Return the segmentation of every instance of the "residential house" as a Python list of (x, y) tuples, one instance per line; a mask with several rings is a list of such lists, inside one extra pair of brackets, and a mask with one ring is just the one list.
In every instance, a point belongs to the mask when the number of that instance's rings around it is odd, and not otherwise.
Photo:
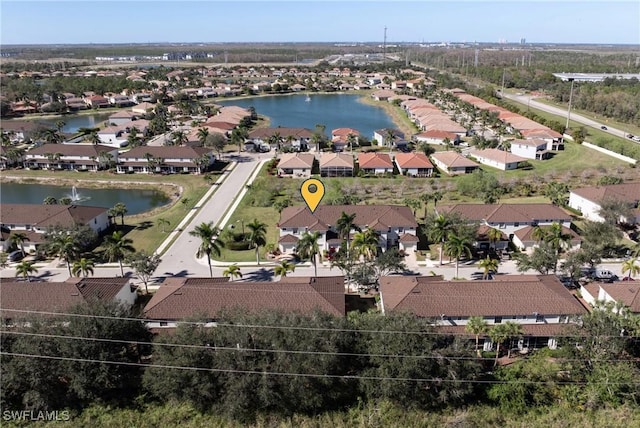
[[(441, 277), (389, 276), (380, 278), (380, 305), (382, 313), (408, 312), (422, 318), (430, 319), (437, 330), (446, 333), (473, 336), (464, 330), (471, 317), (481, 317), (489, 327), (507, 322), (519, 324), (522, 328), (524, 335), (520, 338), (514, 338), (514, 345), (522, 351), (547, 346), (552, 349), (557, 346), (557, 338), (567, 334), (567, 327), (578, 317), (587, 313), (586, 309), (570, 291), (553, 275), (509, 275), (496, 276), (494, 280), (479, 280), (445, 281)], [(489, 351), (494, 347), (486, 333), (481, 342), (484, 350)]]
[(131, 279), (112, 277), (107, 278), (95, 277), (82, 278), (72, 277), (63, 282), (39, 282), (30, 286), (26, 285), (24, 281), (10, 280), (3, 280), (0, 284), (0, 293), (2, 297), (2, 318), (5, 323), (15, 325), (16, 321), (31, 315), (28, 311), (56, 313), (65, 313), (77, 306), (86, 304), (93, 301), (114, 302), (130, 307), (134, 304), (137, 296), (136, 289), (131, 283)]
[[(456, 214), (470, 221), (496, 229), (502, 232), (510, 239), (515, 240), (516, 233), (521, 230), (538, 226), (546, 227), (556, 223), (561, 224), (564, 233), (570, 234), (571, 216), (556, 205), (540, 203), (538, 204), (465, 204), (443, 205), (437, 206), (437, 213), (442, 214)], [(489, 248), (489, 243), (478, 241), (476, 246)], [(530, 236), (530, 231), (526, 236)]]
[(313, 154), (307, 153), (284, 153), (280, 155), (280, 159), (278, 165), (278, 177), (300, 177), (307, 178), (311, 176), (316, 160)]
[(428, 157), (422, 153), (396, 153), (394, 161), (396, 166), (400, 174), (403, 175), (417, 177), (431, 177), (433, 174), (434, 168)]
[(496, 149), (484, 149), (480, 150), (476, 149), (472, 149), (469, 154), (476, 159), (482, 164), (496, 168), (504, 171), (517, 169), (520, 163), (526, 161), (525, 158), (515, 155), (509, 152)]
[(141, 146), (132, 149), (120, 155), (120, 161), (117, 167), (117, 173), (160, 173), (164, 174), (185, 173), (192, 173), (199, 174), (207, 170), (216, 160), (211, 148), (201, 147), (177, 146)]
[(39, 131), (44, 129), (46, 127), (36, 122), (12, 120), (3, 120), (0, 128), (2, 133), (8, 135), (11, 142), (14, 143), (21, 142), (35, 137)]
[(109, 116), (108, 121), (109, 124), (112, 124), (117, 126), (122, 125), (134, 120), (138, 119), (141, 115), (132, 111), (119, 111)]
[(447, 142), (452, 145), (460, 144), (459, 143), (460, 140), (458, 134), (441, 130), (433, 129), (434, 130), (425, 131), (418, 134), (414, 135), (413, 139), (418, 143), (423, 143), (441, 145), (446, 145), (446, 141)]
[(520, 131), (523, 137), (527, 139), (543, 140), (547, 142), (547, 146), (546, 149), (556, 151), (560, 150), (564, 150), (563, 138), (562, 134), (550, 129), (545, 127), (543, 127), (536, 129), (529, 129)]
[(345, 289), (343, 277), (287, 277), (278, 282), (229, 282), (227, 278), (197, 278), (174, 277), (165, 279), (144, 309), (144, 316), (148, 319), (147, 326), (153, 330), (175, 328), (179, 320), (199, 318), (205, 326), (214, 326), (225, 311), (237, 309), (250, 312), (258, 312), (268, 310), (279, 310), (311, 315), (317, 310), (336, 316), (345, 316)]
[(22, 165), (24, 160), (24, 154), (20, 149), (16, 149), (15, 147), (0, 145), (0, 170), (3, 170), (13, 166)]
[(433, 162), (440, 170), (449, 175), (458, 175), (471, 173), (479, 168), (478, 164), (456, 152), (442, 151), (440, 152), (436, 152), (431, 155)]
[(551, 158), (552, 152), (547, 149), (548, 143), (547, 141), (538, 139), (515, 139), (510, 141), (510, 150), (513, 154), (524, 158), (536, 160), (543, 160)]
[(105, 97), (98, 95), (91, 95), (93, 96), (85, 97), (84, 100), (86, 104), (89, 108), (104, 108), (109, 106), (109, 100)]
[[(514, 232), (513, 241), (514, 245), (519, 249), (526, 252), (530, 252), (534, 248), (540, 244), (540, 239), (536, 237), (536, 226), (527, 226)], [(566, 245), (568, 250), (578, 249), (582, 243), (582, 240), (576, 232), (567, 227), (563, 226), (562, 229), (563, 234), (570, 237)], [(549, 228), (549, 226), (538, 226), (544, 230)]]
[(37, 246), (44, 241), (44, 235), (50, 228), (55, 227), (71, 228), (78, 225), (86, 225), (99, 234), (108, 229), (110, 225), (110, 221), (107, 208), (78, 205), (15, 204), (0, 204), (0, 227), (4, 233), (0, 246), (5, 252), (10, 244), (10, 235), (16, 231), (27, 234), (28, 240), (24, 245), (27, 252), (35, 251)]
[(580, 290), (582, 296), (586, 302), (595, 307), (598, 302), (608, 303), (609, 302), (619, 303), (627, 307), (631, 313), (640, 314), (640, 283), (636, 281), (626, 281), (621, 283), (608, 284), (596, 282), (588, 283), (581, 286)]
[(57, 169), (77, 171), (97, 171), (106, 167), (109, 161), (118, 161), (118, 149), (110, 146), (87, 144), (45, 144), (27, 151), (24, 157), (24, 167), (31, 169)]
[(355, 214), (354, 225), (362, 229), (371, 228), (379, 234), (379, 248), (383, 251), (396, 246), (405, 251), (414, 251), (417, 244), (417, 223), (411, 209), (405, 206), (383, 205), (319, 205), (313, 213), (305, 206), (297, 206), (287, 207), (282, 211), (278, 225), (279, 231), (279, 247), (282, 252), (289, 253), (294, 252), (298, 241), (305, 232), (320, 232), (321, 236), (318, 242), (320, 248), (330, 253), (337, 251), (342, 242), (337, 232), (337, 222), (343, 212), (350, 215)]
[(344, 151), (347, 146), (348, 148), (351, 143), (356, 147), (359, 143), (360, 132), (354, 129), (350, 128), (338, 128), (331, 131), (331, 141), (334, 151), (339, 152)]
[(352, 154), (342, 153), (322, 153), (319, 163), (321, 177), (349, 177), (354, 175), (354, 160)]
[(400, 140), (404, 140), (405, 134), (401, 131), (397, 129), (378, 129), (374, 131), (373, 138), (377, 143), (378, 145), (383, 146), (389, 146), (388, 137), (389, 139), (389, 130), (394, 138), (391, 143), (392, 147), (396, 141)]
[(135, 104), (128, 96), (119, 94), (114, 94), (109, 97), (109, 103), (117, 107), (126, 107), (131, 106)]
[(640, 223), (640, 182), (588, 187), (570, 190), (569, 203), (569, 207), (581, 212), (586, 219), (594, 221), (604, 221), (604, 219), (599, 213), (602, 201), (622, 201), (629, 204), (635, 214), (635, 218), (627, 219), (620, 219), (630, 223)]
[(156, 105), (149, 102), (143, 101), (145, 102), (141, 102), (137, 105), (131, 108), (131, 111), (136, 114), (145, 115), (151, 112), (155, 109)]
[(310, 129), (301, 128), (277, 127), (275, 128), (260, 128), (253, 130), (249, 133), (249, 139), (255, 146), (260, 147), (270, 145), (272, 149), (287, 147), (297, 150), (308, 150), (313, 133)]
[(365, 174), (377, 175), (388, 174), (393, 174), (394, 170), (394, 166), (389, 154), (383, 153), (358, 153), (358, 167), (361, 172)]

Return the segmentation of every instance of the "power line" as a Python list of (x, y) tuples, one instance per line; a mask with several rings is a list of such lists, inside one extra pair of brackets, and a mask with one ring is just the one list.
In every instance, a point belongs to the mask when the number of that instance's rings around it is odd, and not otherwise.
[[(425, 335), (442, 336), (473, 336), (474, 334), (466, 332), (411, 331), (395, 330), (374, 330), (339, 328), (315, 327), (287, 326), (248, 324), (239, 324), (220, 322), (214, 322), (216, 327), (268, 329), (330, 332), (361, 333), (371, 333)], [(61, 316), (115, 320), (147, 323), (156, 322), (154, 323), (167, 322), (169, 320), (161, 319), (153, 319), (109, 316), (103, 315), (77, 314), (62, 312), (38, 311), (0, 308), (0, 312), (10, 312), (40, 315)], [(201, 325), (204, 321), (171, 320), (171, 322), (177, 325)], [(556, 337), (571, 338), (584, 338), (588, 336), (577, 334), (569, 334), (563, 333), (555, 335)], [(621, 335), (599, 335), (600, 338), (619, 338)], [(557, 324), (557, 325), (570, 327), (578, 325), (567, 323), (568, 324)], [(545, 324), (518, 324), (523, 327)], [(639, 336), (624, 336), (631, 339)], [(436, 330), (439, 326), (430, 326)], [(455, 326), (441, 326), (439, 327), (457, 327)]]
[[(344, 375), (303, 373), (280, 372), (249, 370), (227, 369), (201, 367), (193, 366), (179, 366), (164, 364), (148, 364), (132, 362), (123, 362), (107, 360), (101, 360), (82, 358), (7, 352), (0, 352), (0, 355), (29, 358), (35, 358), (53, 360), (118, 365), (145, 368), (171, 369), (212, 372), (222, 373), (278, 376), (289, 377), (322, 378), (349, 380), (364, 380), (412, 382), (453, 383), (494, 384), (506, 384), (513, 383), (513, 381), (470, 379), (424, 378), (418, 378), (374, 376)], [(632, 382), (590, 382), (568, 381), (558, 381), (554, 384), (561, 385), (586, 385), (593, 384), (616, 385), (640, 385), (640, 381)], [(519, 380), (518, 383), (523, 384), (539, 384), (548, 385), (548, 381), (539, 381)]]
[[(198, 345), (160, 342), (151, 342), (131, 340), (100, 338), (85, 336), (76, 336), (49, 334), (2, 330), (0, 334), (4, 334), (33, 337), (39, 337), (55, 339), (85, 340), (88, 341), (112, 343), (119, 343), (129, 345), (146, 345), (163, 347), (195, 349), (214, 351), (230, 351), (244, 353), (248, 352), (263, 353), (305, 355), (317, 355), (345, 357), (406, 358), (434, 360), (447, 360), (494, 361), (493, 357), (454, 356), (438, 355), (417, 355), (395, 354), (356, 353), (348, 352), (312, 351), (280, 349), (246, 348), (235, 346)], [(630, 361), (626, 359), (599, 359), (577, 358), (562, 358), (562, 361), (589, 361), (593, 362), (608, 361)]]

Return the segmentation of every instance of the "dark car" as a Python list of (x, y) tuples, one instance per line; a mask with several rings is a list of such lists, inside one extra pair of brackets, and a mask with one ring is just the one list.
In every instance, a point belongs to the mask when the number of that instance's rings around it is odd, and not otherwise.
[(608, 128), (606, 126), (602, 125), (600, 128), (603, 130), (607, 130)]
[(634, 135), (632, 134), (627, 134), (626, 137), (630, 139), (633, 139), (634, 137)]
[(17, 250), (12, 252), (8, 254), (8, 260), (11, 262), (16, 262), (22, 260), (25, 256), (25, 255), (21, 250)]

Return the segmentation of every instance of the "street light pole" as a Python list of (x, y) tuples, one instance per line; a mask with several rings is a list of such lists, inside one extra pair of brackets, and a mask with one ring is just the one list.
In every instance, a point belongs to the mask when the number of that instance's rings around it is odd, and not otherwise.
[(567, 121), (566, 122), (565, 131), (566, 133), (569, 128), (569, 124), (571, 111), (572, 99), (573, 90), (574, 80), (576, 79), (570, 78), (571, 84), (570, 95), (568, 107)]

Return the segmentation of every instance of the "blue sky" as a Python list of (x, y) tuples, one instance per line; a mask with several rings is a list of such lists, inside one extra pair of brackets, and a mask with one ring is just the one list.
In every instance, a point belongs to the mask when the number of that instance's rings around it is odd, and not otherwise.
[(380, 1), (372, 0), (350, 1), (243, 1), (206, 1), (120, 0), (102, 1), (94, 0), (62, 1), (0, 0), (0, 43), (5, 44), (203, 42), (359, 42), (382, 41), (386, 25), (388, 42), (497, 42), (501, 40), (516, 42), (523, 38), (530, 42), (640, 44), (640, 0), (606, 1), (543, 1), (482, 1), (478, 0), (456, 1)]

